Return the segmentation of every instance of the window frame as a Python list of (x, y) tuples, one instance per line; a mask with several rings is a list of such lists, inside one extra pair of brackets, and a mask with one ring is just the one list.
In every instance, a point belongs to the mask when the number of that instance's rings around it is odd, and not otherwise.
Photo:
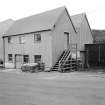
[[(35, 55), (34, 56), (34, 63), (41, 63), (42, 61), (42, 55)], [(38, 59), (38, 56), (40, 57)], [(41, 60), (37, 60), (39, 59), (40, 59)], [(36, 58), (37, 56), (37, 59)]]
[[(24, 65), (26, 63), (29, 63), (29, 59), (29, 55), (23, 55), (23, 61)], [(28, 62), (27, 62), (27, 61), (28, 61)]]
[(9, 62), (13, 62), (13, 54), (8, 54), (8, 60)]
[[(25, 41), (25, 36), (24, 35), (20, 35), (19, 38), (19, 42), (20, 44), (24, 44), (26, 40)], [(24, 38), (23, 40), (21, 39)]]
[(34, 33), (34, 42), (41, 42), (41, 34), (39, 33)]
[(10, 36), (8, 36), (8, 43), (12, 43), (12, 37)]

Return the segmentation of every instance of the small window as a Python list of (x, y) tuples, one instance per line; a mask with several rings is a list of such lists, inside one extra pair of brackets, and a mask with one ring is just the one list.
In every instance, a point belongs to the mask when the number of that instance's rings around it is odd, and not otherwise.
[(8, 43), (12, 43), (12, 37), (9, 36), (8, 39)]
[(12, 54), (8, 54), (8, 61), (13, 61)]
[(40, 63), (41, 61), (41, 55), (35, 55), (34, 58), (34, 62), (36, 63)]
[(19, 43), (21, 44), (25, 43), (25, 36), (19, 36)]
[(34, 41), (36, 42), (40, 42), (41, 40), (41, 34), (34, 34)]
[(23, 62), (25, 63), (29, 63), (29, 55), (24, 55), (23, 58)]

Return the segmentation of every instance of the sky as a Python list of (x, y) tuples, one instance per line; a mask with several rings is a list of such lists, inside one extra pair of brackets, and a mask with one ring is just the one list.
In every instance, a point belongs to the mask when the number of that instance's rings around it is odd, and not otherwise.
[(15, 20), (32, 15), (46, 11), (52, 9), (57, 8), (62, 6), (66, 6), (71, 16), (72, 15), (78, 14), (83, 12), (84, 14), (84, 11), (87, 15), (88, 20), (92, 29), (105, 29), (105, 0), (0, 0), (0, 22), (6, 20), (6, 19), (11, 18), (14, 20)]

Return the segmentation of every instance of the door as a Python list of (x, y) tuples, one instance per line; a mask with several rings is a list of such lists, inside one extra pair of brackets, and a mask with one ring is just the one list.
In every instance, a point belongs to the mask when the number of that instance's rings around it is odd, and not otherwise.
[(23, 55), (16, 54), (15, 57), (15, 68), (20, 69), (23, 64)]
[(87, 51), (88, 51), (88, 64), (91, 66), (89, 67), (94, 67), (99, 66), (99, 46), (97, 45), (93, 45), (89, 46), (89, 47)]
[(100, 50), (99, 48), (100, 52), (99, 50), (100, 58), (100, 65), (101, 67), (105, 67), (105, 45), (103, 43), (101, 46), (100, 44)]
[(64, 34), (66, 38), (66, 48), (65, 46), (66, 50), (69, 46), (69, 33), (68, 32), (64, 32)]
[(87, 55), (87, 61), (90, 67), (105, 67), (105, 44), (89, 44), (91, 45), (86, 45)]

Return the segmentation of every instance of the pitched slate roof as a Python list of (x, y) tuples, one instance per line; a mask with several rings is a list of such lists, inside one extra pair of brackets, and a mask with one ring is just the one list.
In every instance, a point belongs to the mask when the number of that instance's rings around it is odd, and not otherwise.
[(94, 42), (95, 43), (105, 43), (105, 30), (92, 30), (92, 34)]
[(59, 17), (65, 9), (65, 7), (61, 7), (59, 8), (45, 12), (35, 15), (31, 16), (21, 19), (15, 21), (11, 28), (7, 31), (7, 35), (6, 36), (12, 35), (16, 35), (26, 33), (34, 32), (43, 30), (52, 29), (52, 28), (57, 21)]
[(77, 31), (77, 33), (79, 29), (83, 20), (84, 19), (86, 14), (84, 13), (80, 13), (82, 14), (73, 15), (72, 14), (71, 19)]

